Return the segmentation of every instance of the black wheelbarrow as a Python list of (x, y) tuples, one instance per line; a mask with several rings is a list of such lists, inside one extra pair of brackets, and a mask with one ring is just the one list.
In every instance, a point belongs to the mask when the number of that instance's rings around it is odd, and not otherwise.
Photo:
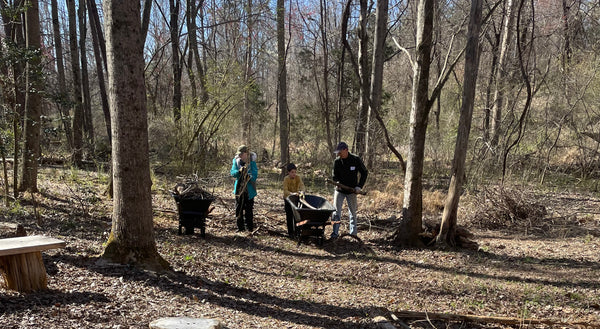
[(295, 227), (295, 234), (298, 240), (298, 244), (300, 244), (302, 240), (311, 237), (316, 238), (319, 246), (323, 245), (324, 239), (324, 231), (326, 226), (331, 224), (330, 218), (335, 209), (326, 199), (315, 195), (305, 195), (303, 199), (297, 195), (291, 195), (285, 199), (291, 205), (293, 212), (296, 226)]
[(174, 194), (172, 195), (177, 204), (179, 220), (178, 234), (182, 235), (182, 226), (185, 230), (185, 235), (194, 234), (194, 229), (199, 227), (200, 231), (201, 237), (205, 238), (206, 224), (206, 218), (209, 212), (209, 208), (211, 204), (215, 199), (214, 198), (197, 196), (185, 196)]

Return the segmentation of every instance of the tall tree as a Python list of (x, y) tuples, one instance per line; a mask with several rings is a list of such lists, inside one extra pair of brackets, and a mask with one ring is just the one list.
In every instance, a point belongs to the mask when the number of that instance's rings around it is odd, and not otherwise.
[(413, 71), (413, 83), (409, 133), (409, 151), (407, 157), (407, 166), (405, 178), (403, 210), (400, 226), (396, 231), (394, 240), (398, 244), (417, 245), (421, 243), (417, 236), (422, 230), (422, 178), (426, 131), (431, 104), (429, 98), (429, 74), (430, 70), (433, 28), (433, 10), (434, 0), (419, 0), (417, 9), (416, 62)]
[(107, 56), (101, 54), (101, 43), (104, 39), (102, 30), (100, 29), (101, 25), (96, 23), (98, 16), (97, 8), (94, 0), (88, 0), (87, 6), (88, 10), (88, 15), (90, 18), (90, 24), (92, 40), (93, 50), (96, 66), (96, 71), (100, 93), (101, 102), (103, 111), (107, 135), (109, 143), (111, 145), (110, 109), (109, 109), (104, 70), (106, 63), (103, 59)]
[(104, 258), (117, 263), (138, 265), (145, 268), (156, 270), (166, 269), (169, 265), (158, 253), (155, 241), (152, 213), (151, 184), (149, 158), (148, 129), (144, 72), (144, 62), (140, 15), (140, 1), (105, 0), (104, 7), (106, 24), (109, 88), (109, 99), (111, 112), (113, 143), (112, 153), (114, 190), (112, 224), (112, 229), (103, 254)]
[(370, 122), (373, 112), (379, 116), (379, 111), (382, 101), (383, 71), (385, 56), (385, 46), (388, 24), (388, 14), (389, 0), (377, 0), (376, 21), (371, 71), (370, 88), (370, 92), (369, 92), (371, 100), (367, 117), (367, 142), (365, 150), (368, 159), (372, 164), (373, 157), (369, 156), (370, 138)]
[(277, 0), (277, 32), (278, 76), (278, 86), (277, 90), (278, 108), (280, 124), (280, 161), (282, 165), (284, 165), (289, 162), (289, 116), (287, 98), (287, 80), (286, 57), (287, 59), (285, 40), (285, 5), (284, 0)]
[[(13, 147), (13, 196), (18, 198), (18, 192), (19, 178), (20, 160), (21, 152), (20, 148), (21, 144), (21, 123), (25, 107), (25, 90), (23, 78), (25, 70), (25, 65), (23, 59), (23, 55), (18, 58), (11, 58), (14, 62), (12, 65), (12, 86), (8, 93), (9, 106), (12, 107), (12, 119), (14, 140)], [(4, 23), (5, 34), (7, 37), (7, 46), (15, 50), (14, 53), (18, 53), (18, 49), (25, 49), (25, 38), (23, 32), (24, 17), (21, 14), (24, 3), (23, 0), (16, 0), (12, 5), (5, 1), (0, 1), (1, 12)]]
[(247, 4), (246, 8), (247, 12), (247, 19), (246, 17), (247, 26), (245, 62), (244, 81), (247, 86), (244, 90), (244, 106), (242, 129), (242, 140), (248, 145), (252, 145), (252, 129), (253, 111), (251, 99), (251, 94), (253, 90), (252, 86), (253, 84), (252, 80), (253, 60), (252, 54), (253, 50), (253, 30), (254, 26), (253, 21), (252, 4), (252, 0), (247, 0)]
[[(203, 20), (203, 14), (202, 9), (204, 5), (204, 0), (200, 0), (200, 4), (195, 4), (196, 0), (188, 0), (188, 8), (190, 18), (188, 20), (188, 24), (189, 46), (191, 54), (193, 57), (196, 67), (195, 77), (196, 77), (199, 83), (199, 94), (198, 98), (201, 103), (207, 103), (209, 95), (206, 89), (206, 76), (203, 62), (202, 62), (197, 40), (198, 37), (197, 32), (198, 29), (196, 19), (200, 14), (200, 19)], [(201, 33), (201, 38), (204, 39), (204, 33)], [(205, 43), (201, 40), (203, 45)], [(191, 66), (189, 70), (192, 70)]]
[[(321, 43), (323, 54), (323, 69), (322, 73), (323, 77), (323, 89), (321, 98), (323, 115), (325, 122), (327, 145), (328, 143), (328, 150), (332, 150), (334, 146), (333, 146), (337, 141), (332, 141), (331, 124), (331, 111), (329, 85), (330, 74), (329, 69), (329, 58), (330, 56), (328, 34), (328, 28), (329, 24), (328, 19), (328, 0), (320, 0), (320, 19)], [(340, 63), (340, 67), (344, 64)]]
[(72, 150), (73, 146), (69, 108), (66, 104), (69, 98), (66, 86), (64, 61), (63, 54), (63, 50), (58, 11), (59, 11), (57, 0), (51, 0), (51, 9), (53, 32), (55, 59), (57, 69), (58, 89), (58, 106), (62, 121), (68, 146)]
[(83, 158), (83, 105), (81, 83), (81, 75), (79, 63), (79, 55), (77, 41), (77, 26), (75, 0), (66, 0), (69, 23), (69, 40), (71, 59), (71, 63), (73, 86), (73, 90), (72, 101), (74, 110), (73, 113), (73, 130), (73, 147), (72, 162), (77, 166), (81, 165)]
[(436, 239), (438, 243), (453, 246), (455, 243), (455, 232), (457, 224), (457, 213), (459, 201), (465, 175), (465, 163), (472, 120), (476, 86), (479, 64), (479, 36), (481, 24), (482, 8), (482, 4), (483, 0), (473, 0), (471, 3), (470, 18), (467, 36), (467, 42), (465, 54), (465, 66), (463, 83), (462, 102), (461, 106), (458, 130), (451, 172), (451, 179), (443, 213), (440, 231)]
[(370, 76), (368, 50), (369, 41), (367, 28), (369, 9), (369, 0), (359, 0), (360, 6), (360, 13), (358, 31), (358, 41), (359, 45), (358, 54), (358, 68), (360, 88), (360, 97), (358, 105), (358, 112), (356, 124), (356, 133), (354, 146), (357, 153), (360, 157), (364, 157), (368, 142), (367, 137), (367, 130), (370, 128), (367, 126), (370, 102)]
[(24, 191), (37, 192), (38, 159), (40, 155), (40, 142), (42, 103), (41, 92), (43, 88), (43, 82), (41, 78), (41, 43), (39, 13), (38, 0), (31, 0), (26, 8), (26, 22), (25, 26), (26, 34), (26, 47), (31, 56), (26, 65), (26, 74), (27, 81), (24, 129), (23, 162), (23, 172), (19, 184), (19, 190)]
[(503, 19), (502, 34), (502, 40), (500, 46), (500, 53), (496, 67), (497, 71), (495, 83), (496, 81), (494, 100), (492, 111), (490, 130), (491, 146), (497, 146), (500, 139), (502, 115), (505, 104), (506, 89), (508, 85), (506, 77), (508, 76), (507, 63), (508, 53), (513, 34), (513, 29), (515, 18), (515, 8), (517, 1), (515, 0), (506, 0), (506, 13)]
[(182, 70), (180, 61), (179, 44), (179, 25), (178, 20), (180, 8), (180, 0), (169, 0), (170, 10), (170, 31), (171, 41), (172, 57), (171, 59), (173, 79), (173, 87), (172, 102), (173, 116), (176, 122), (181, 118), (181, 105), (182, 99), (181, 86)]
[(144, 0), (144, 3), (142, 15), (142, 43), (145, 44), (148, 32), (150, 19), (151, 12), (153, 0)]
[(83, 127), (85, 132), (87, 144), (90, 150), (93, 150), (94, 144), (94, 131), (92, 119), (90, 87), (88, 69), (87, 49), (86, 45), (87, 33), (86, 4), (86, 0), (79, 0), (78, 7), (78, 15), (80, 36), (79, 41), (79, 46), (81, 57), (81, 70), (82, 86), (83, 108)]

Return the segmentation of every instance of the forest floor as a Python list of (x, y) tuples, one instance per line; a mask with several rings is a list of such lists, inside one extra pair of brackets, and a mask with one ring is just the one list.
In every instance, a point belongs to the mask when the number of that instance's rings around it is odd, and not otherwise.
[[(494, 189), (462, 197), (458, 222), (471, 232), (479, 246), (477, 250), (408, 249), (393, 246), (388, 238), (399, 216), (400, 209), (383, 187), (377, 192), (376, 180), (369, 181), (373, 193), (359, 197), (359, 240), (346, 236), (334, 241), (326, 240), (322, 246), (310, 240), (300, 245), (287, 237), (283, 204), (277, 182), (259, 181), (259, 193), (255, 205), (256, 232), (252, 235), (236, 234), (232, 180), (225, 178), (211, 190), (217, 197), (214, 210), (208, 218), (206, 236), (177, 234), (178, 219), (175, 202), (168, 192), (177, 182), (155, 177), (153, 200), (156, 242), (159, 252), (172, 266), (172, 272), (155, 273), (124, 265), (108, 264), (99, 258), (110, 231), (112, 202), (103, 195), (107, 177), (92, 171), (43, 167), (39, 179), (40, 194), (26, 194), (18, 204), (0, 208), (0, 238), (13, 235), (5, 223), (22, 223), (29, 235), (42, 234), (66, 240), (67, 248), (45, 251), (43, 257), (48, 274), (48, 291), (21, 294), (0, 287), (0, 328), (148, 328), (150, 322), (163, 317), (181, 316), (217, 319), (227, 328), (378, 328), (377, 317), (382, 316), (395, 328), (599, 328), (600, 321), (600, 198), (597, 194), (528, 191), (522, 208), (533, 204), (544, 208), (536, 217), (505, 214), (490, 220), (502, 205), (493, 205)], [(470, 316), (470, 319), (440, 318), (441, 314)], [(331, 200), (331, 193), (324, 189), (320, 194)], [(427, 218), (440, 218), (440, 214), (428, 213)], [(343, 222), (342, 233), (347, 232), (347, 222)], [(476, 220), (477, 213), (488, 217)]]

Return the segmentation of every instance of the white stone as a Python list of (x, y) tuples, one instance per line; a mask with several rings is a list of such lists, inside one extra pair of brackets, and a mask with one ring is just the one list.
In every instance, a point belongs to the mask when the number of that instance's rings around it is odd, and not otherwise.
[(222, 329), (221, 324), (218, 320), (201, 318), (181, 317), (170, 317), (166, 318), (163, 318), (152, 321), (149, 326), (152, 329)]

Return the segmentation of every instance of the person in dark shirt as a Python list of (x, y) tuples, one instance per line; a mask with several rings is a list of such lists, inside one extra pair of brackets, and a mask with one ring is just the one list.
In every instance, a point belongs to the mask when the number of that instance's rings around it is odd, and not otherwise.
[(333, 220), (333, 230), (331, 234), (332, 239), (339, 237), (339, 230), (341, 214), (344, 200), (346, 200), (349, 212), (349, 234), (356, 237), (357, 235), (357, 210), (358, 206), (357, 199), (357, 195), (362, 189), (366, 181), (368, 175), (368, 171), (360, 157), (348, 152), (348, 145), (344, 142), (340, 142), (335, 149), (337, 156), (333, 163), (333, 181), (350, 188), (336, 187), (333, 198), (334, 204), (336, 209)]

